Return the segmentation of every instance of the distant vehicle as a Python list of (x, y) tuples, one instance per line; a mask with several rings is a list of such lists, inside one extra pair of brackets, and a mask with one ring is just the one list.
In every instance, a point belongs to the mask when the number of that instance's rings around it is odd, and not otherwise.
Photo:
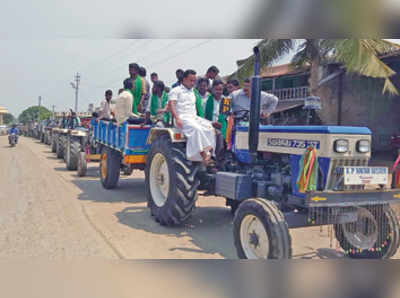
[(7, 135), (7, 132), (8, 130), (6, 125), (0, 125), (0, 135)]

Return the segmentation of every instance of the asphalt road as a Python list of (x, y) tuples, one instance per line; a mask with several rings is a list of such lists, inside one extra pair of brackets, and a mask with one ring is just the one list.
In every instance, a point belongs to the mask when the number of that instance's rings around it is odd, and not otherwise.
[[(47, 146), (34, 139), (22, 137), (16, 147), (10, 149), (6, 136), (0, 136), (0, 257), (32, 257), (69, 258), (93, 256), (115, 259), (236, 259), (237, 255), (233, 244), (232, 225), (232, 216), (223, 199), (212, 197), (206, 198), (200, 197), (195, 211), (190, 219), (184, 226), (171, 228), (162, 227), (154, 221), (146, 207), (146, 201), (144, 193), (144, 174), (136, 170), (130, 177), (122, 177), (116, 190), (104, 190), (99, 181), (97, 163), (89, 164), (87, 177), (80, 178), (73, 172), (67, 171), (64, 162), (57, 159)], [(330, 232), (328, 227), (320, 228), (312, 228), (291, 230), (294, 258), (344, 258)]]

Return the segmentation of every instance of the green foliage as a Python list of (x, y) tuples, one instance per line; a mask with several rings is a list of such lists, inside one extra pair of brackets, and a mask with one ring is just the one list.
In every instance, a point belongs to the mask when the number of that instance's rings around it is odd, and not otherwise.
[[(400, 50), (400, 46), (382, 39), (305, 39), (299, 46), (295, 39), (265, 39), (258, 44), (261, 55), (261, 66), (268, 66), (291, 51), (296, 51), (292, 61), (292, 67), (313, 66), (313, 61), (330, 61), (343, 63), (349, 73), (356, 73), (368, 77), (384, 79), (385, 83), (383, 89), (383, 93), (398, 94), (397, 90), (390, 79), (395, 73), (392, 69), (383, 62), (378, 56), (389, 53), (395, 50)], [(238, 67), (237, 77), (242, 80), (252, 74), (254, 63), (254, 55), (247, 58), (237, 61)]]
[[(19, 122), (26, 123), (29, 121), (37, 121), (39, 118), (39, 106), (32, 106), (25, 110), (20, 114), (18, 118)], [(52, 114), (48, 109), (42, 106), (40, 108), (40, 120), (42, 120), (50, 118)]]
[(12, 114), (8, 113), (3, 115), (3, 120), (5, 125), (12, 124), (10, 123), (14, 122), (15, 118)]

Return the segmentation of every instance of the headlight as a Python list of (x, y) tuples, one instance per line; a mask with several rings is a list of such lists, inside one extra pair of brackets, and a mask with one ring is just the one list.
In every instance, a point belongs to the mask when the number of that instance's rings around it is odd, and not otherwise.
[(340, 139), (342, 140), (336, 140), (334, 143), (334, 151), (338, 153), (345, 153), (347, 152), (349, 147), (349, 143), (348, 140)]
[(370, 152), (370, 141), (368, 140), (361, 140), (357, 142), (356, 147), (357, 151), (361, 153), (366, 153)]

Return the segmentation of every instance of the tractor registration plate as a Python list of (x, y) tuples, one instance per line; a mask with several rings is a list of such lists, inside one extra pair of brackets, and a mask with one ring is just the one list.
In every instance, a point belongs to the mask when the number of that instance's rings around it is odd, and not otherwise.
[(381, 185), (379, 184), (386, 185), (388, 182), (388, 167), (343, 167), (344, 181), (344, 185)]

